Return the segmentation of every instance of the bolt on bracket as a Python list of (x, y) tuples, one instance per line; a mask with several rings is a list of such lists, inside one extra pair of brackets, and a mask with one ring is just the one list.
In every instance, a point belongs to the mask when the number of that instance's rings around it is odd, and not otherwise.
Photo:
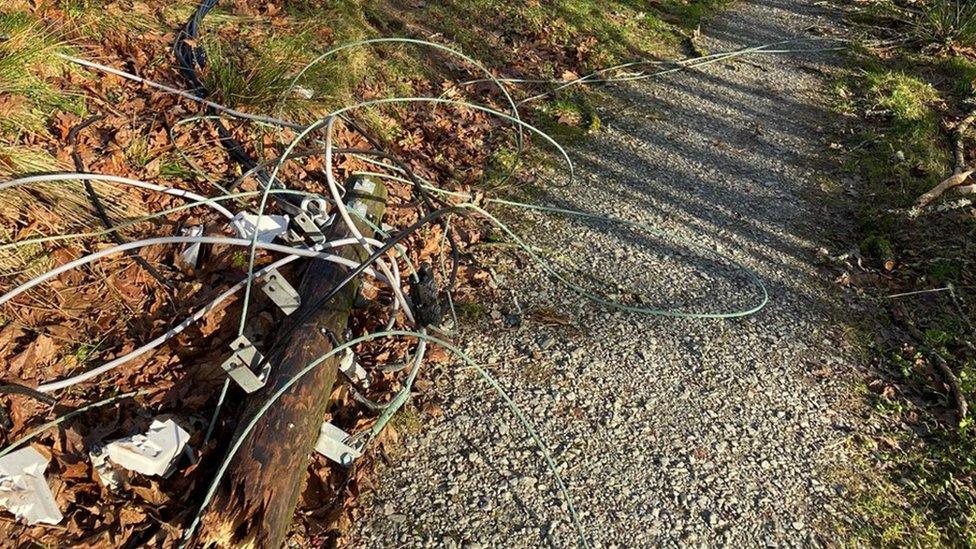
[(264, 387), (271, 368), (271, 364), (266, 364), (258, 375), (254, 370), (264, 361), (264, 357), (259, 353), (251, 342), (245, 336), (240, 336), (229, 345), (234, 352), (221, 366), (233, 380), (247, 393), (252, 393)]
[(315, 450), (327, 458), (343, 466), (347, 467), (351, 465), (354, 460), (362, 455), (360, 450), (347, 444), (351, 436), (339, 428), (329, 422), (325, 422), (321, 425), (319, 437), (315, 446)]
[(262, 279), (262, 290), (286, 315), (290, 315), (298, 309), (301, 303), (301, 298), (297, 292), (280, 273), (277, 269), (271, 269)]
[(293, 220), (305, 235), (315, 243), (320, 243), (324, 241), (325, 237), (320, 228), (311, 215), (303, 211), (294, 216)]

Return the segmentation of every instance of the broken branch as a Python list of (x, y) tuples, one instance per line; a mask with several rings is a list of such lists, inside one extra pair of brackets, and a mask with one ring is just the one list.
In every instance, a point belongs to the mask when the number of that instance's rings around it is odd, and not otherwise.
[(949, 189), (960, 185), (966, 181), (976, 170), (971, 168), (964, 171), (957, 173), (946, 179), (931, 190), (922, 195), (917, 202), (917, 207), (925, 207), (944, 193)]

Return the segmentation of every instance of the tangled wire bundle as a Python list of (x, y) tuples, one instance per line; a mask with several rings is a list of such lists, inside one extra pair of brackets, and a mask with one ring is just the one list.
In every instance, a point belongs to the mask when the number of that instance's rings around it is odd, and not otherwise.
[[(24, 394), (56, 403), (50, 395), (66, 391), (146, 356), (204, 318), (243, 290), (237, 335), (242, 337), (255, 318), (251, 306), (253, 284), (273, 271), (301, 259), (332, 262), (348, 269), (348, 274), (325, 295), (315, 296), (314, 311), (359, 276), (385, 287), (390, 297), (383, 330), (360, 330), (311, 363), (270, 395), (223, 454), (195, 513), (184, 518), (183, 544), (191, 543), (203, 513), (243, 441), (261, 417), (301, 378), (337, 354), (394, 337), (416, 343), (406, 360), (383, 371), (402, 371), (399, 390), (383, 403), (357, 393), (357, 401), (375, 415), (370, 425), (352, 436), (354, 444), (367, 449), (407, 401), (431, 344), (440, 346), (477, 371), (496, 390), (540, 448), (565, 500), (581, 546), (588, 546), (587, 537), (568, 492), (543, 441), (510, 396), (489, 372), (447, 340), (453, 335), (439, 324), (437, 294), (445, 295), (456, 327), (452, 296), (461, 256), (450, 221), (460, 216), (483, 221), (497, 229), (554, 280), (598, 305), (631, 313), (691, 318), (734, 318), (753, 314), (766, 304), (769, 294), (754, 272), (711, 249), (636, 222), (600, 214), (481, 196), (444, 188), (419, 175), (360, 128), (350, 116), (358, 109), (397, 104), (443, 105), (485, 113), (514, 125), (519, 154), (528, 135), (535, 135), (554, 147), (566, 162), (572, 180), (573, 168), (569, 155), (552, 137), (522, 119), (518, 105), (541, 98), (543, 93), (516, 103), (507, 85), (550, 81), (498, 79), (478, 62), (447, 46), (413, 39), (390, 38), (362, 41), (335, 48), (321, 55), (300, 71), (282, 98), (292, 93), (301, 76), (314, 64), (325, 62), (339, 52), (352, 47), (407, 44), (437, 49), (484, 73), (484, 80), (495, 85), (507, 109), (440, 96), (377, 99), (349, 105), (310, 125), (284, 120), (279, 112), (272, 116), (247, 114), (209, 100), (199, 74), (206, 66), (206, 53), (196, 42), (204, 18), (218, 0), (205, 0), (179, 34), (174, 49), (180, 73), (190, 86), (188, 92), (76, 57), (62, 57), (90, 69), (115, 75), (200, 104), (207, 112), (187, 120), (212, 122), (228, 155), (243, 168), (243, 175), (219, 188), (221, 193), (207, 196), (154, 183), (106, 174), (83, 173), (85, 167), (76, 161), (76, 172), (35, 175), (0, 182), (0, 191), (67, 181), (83, 181), (97, 210), (100, 199), (91, 182), (132, 187), (181, 199), (185, 203), (122, 223), (113, 223), (103, 215), (103, 228), (97, 231), (43, 236), (1, 244), (0, 251), (74, 239), (112, 236), (114, 244), (31, 277), (0, 296), (1, 306), (74, 270), (120, 254), (132, 254), (152, 246), (214, 245), (246, 249), (246, 276), (155, 338), (95, 367), (61, 379), (42, 382), (35, 390), (18, 386), (0, 386), (0, 391)], [(667, 237), (739, 270), (756, 290), (748, 305), (725, 311), (675, 310), (616, 299), (579, 282), (499, 218), (497, 208), (617, 224), (622, 230)], [(262, 240), (258, 231), (188, 235), (169, 234), (127, 242), (119, 236), (126, 227), (203, 207), (207, 227), (232, 227), (242, 212), (262, 217), (274, 211), (294, 215), (314, 215), (345, 226), (352, 237), (334, 241), (274, 243)], [(344, 198), (350, 191), (337, 178), (333, 159), (343, 154), (371, 166), (359, 174), (408, 187), (415, 197), (416, 221), (401, 229), (375, 225), (376, 238), (365, 238), (356, 224), (369, 221), (345, 205)], [(632, 81), (749, 54), (787, 52), (771, 48), (780, 42), (722, 54), (715, 54), (648, 73), (620, 73), (650, 62), (631, 63), (605, 69), (571, 82), (553, 82), (557, 90), (582, 83)], [(226, 124), (227, 119), (295, 132), (277, 157), (253, 159)], [(430, 265), (416, 266), (405, 244), (410, 237), (436, 224), (449, 243), (450, 259), (439, 266), (443, 287), (438, 289)], [(327, 193), (320, 194), (292, 186), (281, 177), (287, 163), (320, 155)], [(32, 430), (0, 451), (2, 457), (51, 428), (90, 410), (113, 404), (138, 393), (128, 392), (72, 409)], [(338, 124), (347, 126), (367, 140), (373, 148), (340, 148), (333, 145)], [(216, 400), (201, 447), (208, 450), (231, 384), (227, 378)], [(358, 263), (333, 253), (341, 247), (359, 247), (367, 259)], [(259, 251), (282, 256), (259, 267)], [(256, 180), (257, 191), (238, 191), (243, 181)], [(166, 286), (172, 284), (143, 261), (139, 262)], [(271, 354), (262, 360), (272, 368), (281, 357)], [(276, 337), (285, 341), (293, 334), (283, 330)], [(300, 317), (290, 328), (303, 325)], [(428, 330), (443, 332), (434, 337)]]

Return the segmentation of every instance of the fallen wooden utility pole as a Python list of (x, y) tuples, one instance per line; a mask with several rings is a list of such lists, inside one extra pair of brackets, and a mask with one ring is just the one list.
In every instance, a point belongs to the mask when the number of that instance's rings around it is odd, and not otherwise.
[[(202, 544), (223, 547), (251, 547), (276, 549), (282, 545), (306, 479), (309, 456), (317, 440), (337, 374), (339, 360), (335, 357), (316, 367), (293, 386), (258, 421), (237, 452), (203, 518), (201, 537)], [(358, 279), (348, 284), (323, 306), (315, 310), (309, 310), (319, 298), (329, 292), (352, 270), (330, 262), (311, 261), (299, 289), (302, 304), (286, 321), (280, 333), (291, 336), (277, 341), (269, 356), (275, 357), (265, 387), (250, 397), (241, 416), (235, 439), (269, 397), (300, 371), (333, 348), (333, 336), (341, 339), (361, 283)], [(384, 185), (360, 179), (361, 185), (350, 185), (349, 210), (365, 209), (367, 218), (378, 227), (384, 212), (387, 193)], [(357, 262), (363, 262), (368, 255), (360, 246), (344, 246), (331, 252)], [(324, 232), (327, 241), (351, 237), (349, 229), (338, 219)], [(372, 237), (373, 229), (353, 216), (362, 235)]]

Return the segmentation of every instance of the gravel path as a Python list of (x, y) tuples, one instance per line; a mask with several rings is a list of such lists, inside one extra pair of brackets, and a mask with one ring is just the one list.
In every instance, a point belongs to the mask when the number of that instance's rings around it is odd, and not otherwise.
[[(676, 319), (609, 312), (556, 285), (523, 257), (500, 253), (492, 258), (505, 299), (458, 339), (503, 382), (551, 448), (593, 547), (832, 544), (830, 524), (843, 513), (843, 443), (855, 423), (848, 382), (857, 365), (844, 348), (835, 316), (837, 297), (815, 265), (825, 226), (841, 217), (815, 196), (823, 178), (831, 115), (820, 103), (829, 68), (840, 61), (833, 52), (753, 56), (619, 89), (602, 115), (606, 130), (571, 151), (582, 176), (573, 188), (554, 191), (539, 201), (639, 220), (734, 257), (757, 272), (769, 288), (770, 303), (762, 312), (741, 320)], [(418, 433), (406, 435), (401, 458), (381, 473), (381, 488), (363, 501), (368, 514), (357, 522), (355, 547), (570, 547), (578, 542), (563, 501), (539, 451), (507, 408), (473, 370), (435, 371), (435, 386), (445, 394), (444, 416), (429, 419)], [(607, 280), (623, 300), (643, 290), (643, 303), (702, 312), (748, 307), (758, 297), (741, 272), (681, 242), (605, 223), (514, 212), (529, 240), (562, 265), (575, 265), (574, 280)], [(761, 0), (739, 3), (703, 30), (701, 45), (713, 52), (836, 31), (838, 17), (826, 4), (803, 0)], [(789, 47), (825, 47), (821, 40)]]

